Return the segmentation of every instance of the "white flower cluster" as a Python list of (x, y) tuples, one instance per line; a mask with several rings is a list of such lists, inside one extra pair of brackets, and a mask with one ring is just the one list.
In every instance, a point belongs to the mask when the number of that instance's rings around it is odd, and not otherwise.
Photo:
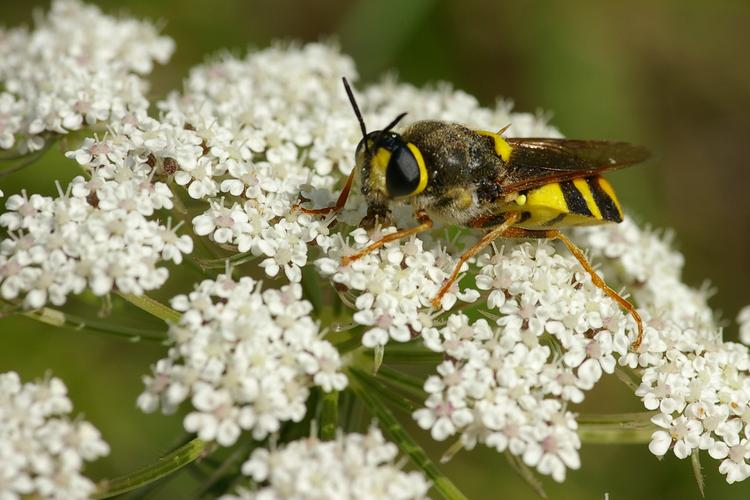
[(429, 484), (421, 472), (403, 472), (394, 462), (397, 456), (397, 449), (394, 444), (386, 442), (379, 430), (373, 427), (368, 434), (350, 434), (339, 436), (335, 441), (322, 441), (312, 438), (295, 441), (274, 450), (256, 449), (241, 470), (258, 485), (257, 489), (240, 489), (235, 494), (222, 496), (222, 500), (272, 500), (290, 498), (305, 500), (344, 499), (380, 499), (387, 500), (426, 499)]
[(312, 305), (301, 298), (301, 285), (293, 284), (263, 291), (258, 283), (246, 276), (235, 282), (229, 275), (221, 275), (215, 280), (204, 280), (191, 294), (177, 296), (172, 301), (172, 306), (183, 313), (178, 323), (170, 327), (169, 334), (174, 343), (167, 356), (157, 363), (151, 376), (145, 377), (146, 391), (138, 398), (138, 406), (148, 413), (161, 407), (165, 413), (171, 413), (184, 401), (189, 398), (194, 409), (184, 419), (185, 429), (205, 440), (214, 440), (225, 447), (235, 443), (242, 430), (250, 430), (256, 440), (278, 430), (283, 421), (300, 421), (306, 413), (305, 404), (312, 386), (318, 386), (325, 391), (342, 390), (347, 384), (347, 378), (340, 372), (341, 362), (338, 351), (328, 342), (321, 339), (318, 326), (310, 316)]
[(15, 147), (21, 152), (40, 150), (45, 142), (45, 134), (63, 134), (102, 122), (121, 118), (136, 109), (145, 110), (149, 105), (144, 96), (147, 83), (139, 76), (151, 72), (154, 61), (164, 64), (169, 58), (175, 45), (171, 39), (159, 36), (153, 25), (132, 19), (118, 19), (102, 14), (98, 7), (75, 0), (54, 0), (47, 17), (38, 17), (34, 31), (21, 28), (0, 32), (0, 150)]
[(730, 484), (750, 477), (750, 354), (744, 345), (722, 341), (721, 333), (706, 302), (706, 291), (690, 289), (680, 279), (683, 257), (669, 247), (668, 240), (650, 231), (641, 231), (632, 222), (626, 221), (618, 226), (598, 228), (582, 232), (581, 238), (586, 246), (604, 258), (605, 270), (632, 290), (637, 303), (643, 306), (648, 326), (644, 340), (638, 352), (620, 358), (620, 363), (641, 371), (641, 384), (636, 392), (647, 409), (660, 411), (651, 421), (662, 429), (654, 433), (649, 448), (656, 456), (663, 456), (671, 449), (677, 457), (683, 459), (700, 450), (706, 450), (711, 457), (722, 461), (719, 468)]
[(489, 291), (487, 306), (502, 313), (493, 328), (483, 319), (472, 324), (463, 314), (452, 314), (444, 327), (427, 329), (423, 332), (424, 342), (432, 351), (445, 353), (446, 359), (426, 381), (425, 388), (429, 395), (424, 407), (413, 414), (417, 423), (439, 441), (459, 433), (463, 447), (472, 449), (478, 442), (521, 457), (526, 464), (559, 481), (564, 480), (566, 469), (580, 467), (578, 451), (581, 445), (574, 416), (567, 408), (568, 403), (579, 403), (604, 373), (613, 373), (616, 364), (615, 356), (622, 355), (628, 350), (627, 320), (616, 304), (591, 284), (589, 277), (571, 256), (556, 253), (550, 242), (513, 244), (501, 253), (480, 256), (477, 263), (482, 267), (476, 279), (478, 288)]
[(172, 193), (164, 183), (152, 182), (147, 169), (136, 165), (115, 170), (101, 168), (89, 179), (79, 176), (57, 198), (25, 193), (10, 196), (5, 203), (7, 211), (0, 216), (0, 226), (6, 228), (10, 237), (0, 241), (0, 297), (9, 301), (22, 297), (26, 308), (39, 308), (49, 302), (55, 305), (64, 305), (68, 295), (80, 293), (88, 286), (96, 295), (104, 295), (115, 289), (125, 293), (140, 294), (160, 287), (168, 277), (168, 270), (160, 265), (165, 261), (181, 262), (182, 254), (192, 252), (192, 240), (187, 236), (178, 236), (171, 224), (164, 225), (150, 219), (155, 210), (172, 207)]
[[(331, 236), (328, 256), (317, 260), (316, 265), (322, 275), (330, 277), (342, 297), (356, 309), (353, 319), (358, 324), (369, 327), (362, 337), (362, 344), (368, 347), (383, 346), (391, 339), (400, 342), (405, 342), (420, 334), (424, 328), (432, 325), (433, 313), (431, 302), (438, 292), (443, 282), (454, 268), (455, 260), (439, 245), (428, 250), (424, 241), (416, 237), (389, 243), (377, 251), (372, 252), (344, 267), (340, 265), (341, 256), (349, 255), (386, 234), (397, 231), (393, 226), (382, 231), (377, 230), (369, 233), (363, 229), (356, 229), (349, 234), (354, 241), (353, 247), (339, 235)], [(444, 297), (442, 303), (445, 309), (451, 309), (458, 299), (469, 302), (476, 300), (480, 293), (470, 289), (460, 292), (456, 284)]]
[(81, 474), (85, 461), (92, 461), (109, 453), (109, 447), (101, 438), (99, 431), (88, 422), (78, 419), (71, 421), (68, 416), (72, 409), (72, 404), (67, 395), (67, 389), (61, 380), (53, 377), (41, 382), (22, 384), (16, 372), (0, 373), (0, 498), (7, 499), (33, 498), (81, 499), (90, 497), (95, 488), (94, 483)]
[[(208, 209), (193, 220), (196, 234), (208, 236), (217, 243), (262, 257), (260, 265), (271, 278), (283, 271), (289, 281), (300, 282), (301, 267), (307, 264), (309, 245), (327, 232), (328, 222), (292, 211), (293, 205), (298, 202), (301, 189), (311, 184), (320, 189), (333, 187), (339, 174), (352, 168), (351, 159), (360, 134), (340, 83), (341, 75), (356, 76), (352, 61), (330, 45), (310, 44), (300, 48), (276, 47), (250, 54), (243, 60), (227, 56), (193, 69), (182, 93), (173, 93), (160, 105), (165, 123), (194, 131), (205, 153), (192, 162), (177, 161), (179, 168), (174, 177), (175, 183), (185, 186), (191, 197), (210, 201)], [(326, 190), (320, 204), (329, 204), (332, 195)]]

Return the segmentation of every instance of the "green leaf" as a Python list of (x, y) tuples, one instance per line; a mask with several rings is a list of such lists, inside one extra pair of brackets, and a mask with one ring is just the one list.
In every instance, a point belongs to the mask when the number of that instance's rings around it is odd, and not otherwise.
[(182, 314), (173, 309), (144, 294), (145, 295), (138, 295), (115, 292), (122, 298), (139, 308), (154, 316), (167, 322), (178, 322)]
[(414, 465), (424, 472), (433, 481), (433, 487), (444, 499), (466, 499), (466, 497), (455, 485), (429, 458), (425, 452), (402, 426), (393, 414), (378, 396), (377, 382), (373, 382), (371, 377), (361, 370), (354, 368), (349, 371), (354, 376), (350, 378), (352, 388), (355, 393), (365, 404), (373, 415), (378, 420), (383, 431), (400, 449), (403, 453), (409, 457)]
[(200, 457), (207, 450), (207, 443), (196, 438), (163, 457), (153, 464), (126, 475), (114, 479), (101, 481), (92, 497), (97, 499), (108, 498), (125, 493), (146, 485), (180, 469)]

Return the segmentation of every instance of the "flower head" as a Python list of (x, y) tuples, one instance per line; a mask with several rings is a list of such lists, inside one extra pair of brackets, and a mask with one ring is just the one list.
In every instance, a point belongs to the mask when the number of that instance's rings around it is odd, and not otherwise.
[(242, 472), (253, 479), (258, 489), (241, 489), (233, 495), (221, 497), (226, 500), (240, 499), (285, 498), (316, 499), (332, 498), (369, 499), (427, 499), (428, 482), (420, 472), (403, 472), (394, 461), (397, 455), (397, 446), (385, 441), (380, 431), (373, 427), (367, 434), (344, 434), (331, 441), (322, 441), (312, 438), (295, 441), (276, 449), (256, 449), (242, 468)]
[[(63, 134), (102, 122), (119, 119), (134, 111), (148, 109), (148, 102), (144, 96), (148, 86), (141, 76), (150, 72), (155, 62), (166, 63), (175, 47), (171, 39), (160, 36), (152, 24), (132, 19), (117, 19), (103, 14), (98, 7), (75, 0), (54, 0), (47, 16), (38, 18), (33, 32), (23, 28), (0, 32), (0, 149), (8, 149), (15, 146), (22, 152), (40, 150), (49, 134)], [(17, 145), (15, 136), (19, 136), (21, 140)]]
[(67, 395), (67, 390), (63, 382), (55, 377), (38, 382), (22, 384), (18, 375), (14, 372), (0, 373), (0, 493), (5, 498), (18, 498), (30, 496), (49, 498), (87, 498), (94, 492), (95, 484), (81, 473), (85, 462), (94, 460), (109, 453), (109, 447), (101, 438), (99, 431), (91, 423), (78, 419), (72, 420), (67, 416), (72, 410), (72, 404)]
[(282, 421), (301, 421), (306, 411), (305, 404), (311, 386), (317, 386), (326, 391), (341, 390), (347, 385), (347, 379), (340, 371), (341, 363), (338, 351), (328, 342), (320, 338), (318, 326), (310, 316), (312, 305), (301, 298), (301, 288), (297, 283), (263, 291), (260, 285), (247, 276), (236, 281), (227, 275), (220, 275), (216, 280), (204, 280), (191, 294), (174, 297), (172, 307), (183, 313), (178, 323), (171, 326), (169, 334), (174, 343), (167, 356), (157, 363), (151, 376), (145, 377), (146, 391), (138, 398), (138, 406), (145, 411), (153, 411), (160, 407), (165, 412), (171, 412), (187, 399), (194, 409), (184, 419), (185, 430), (198, 433), (203, 440), (214, 440), (225, 447), (234, 444), (242, 430), (249, 430), (256, 440), (278, 430)]

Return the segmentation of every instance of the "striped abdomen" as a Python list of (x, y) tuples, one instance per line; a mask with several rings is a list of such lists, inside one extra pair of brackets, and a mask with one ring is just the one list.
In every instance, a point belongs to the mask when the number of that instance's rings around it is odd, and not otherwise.
[(528, 229), (546, 229), (562, 227), (597, 224), (605, 222), (622, 222), (621, 207), (612, 187), (602, 176), (592, 176), (577, 179), (551, 183), (521, 193), (515, 203), (518, 207), (514, 210), (521, 211), (521, 218), (516, 225)]

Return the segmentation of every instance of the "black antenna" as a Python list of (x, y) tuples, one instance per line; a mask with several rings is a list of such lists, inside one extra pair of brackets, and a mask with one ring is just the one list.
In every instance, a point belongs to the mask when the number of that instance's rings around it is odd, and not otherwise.
[[(352, 90), (346, 78), (347, 77), (341, 77), (347, 94), (355, 114), (358, 120), (362, 133), (363, 139), (367, 136), (366, 127), (362, 115), (356, 101)], [(367, 150), (367, 141), (365, 141), (365, 146)]]
[(406, 112), (399, 114), (384, 130), (383, 128), (383, 132), (387, 132), (389, 131), (397, 125), (407, 114)]

